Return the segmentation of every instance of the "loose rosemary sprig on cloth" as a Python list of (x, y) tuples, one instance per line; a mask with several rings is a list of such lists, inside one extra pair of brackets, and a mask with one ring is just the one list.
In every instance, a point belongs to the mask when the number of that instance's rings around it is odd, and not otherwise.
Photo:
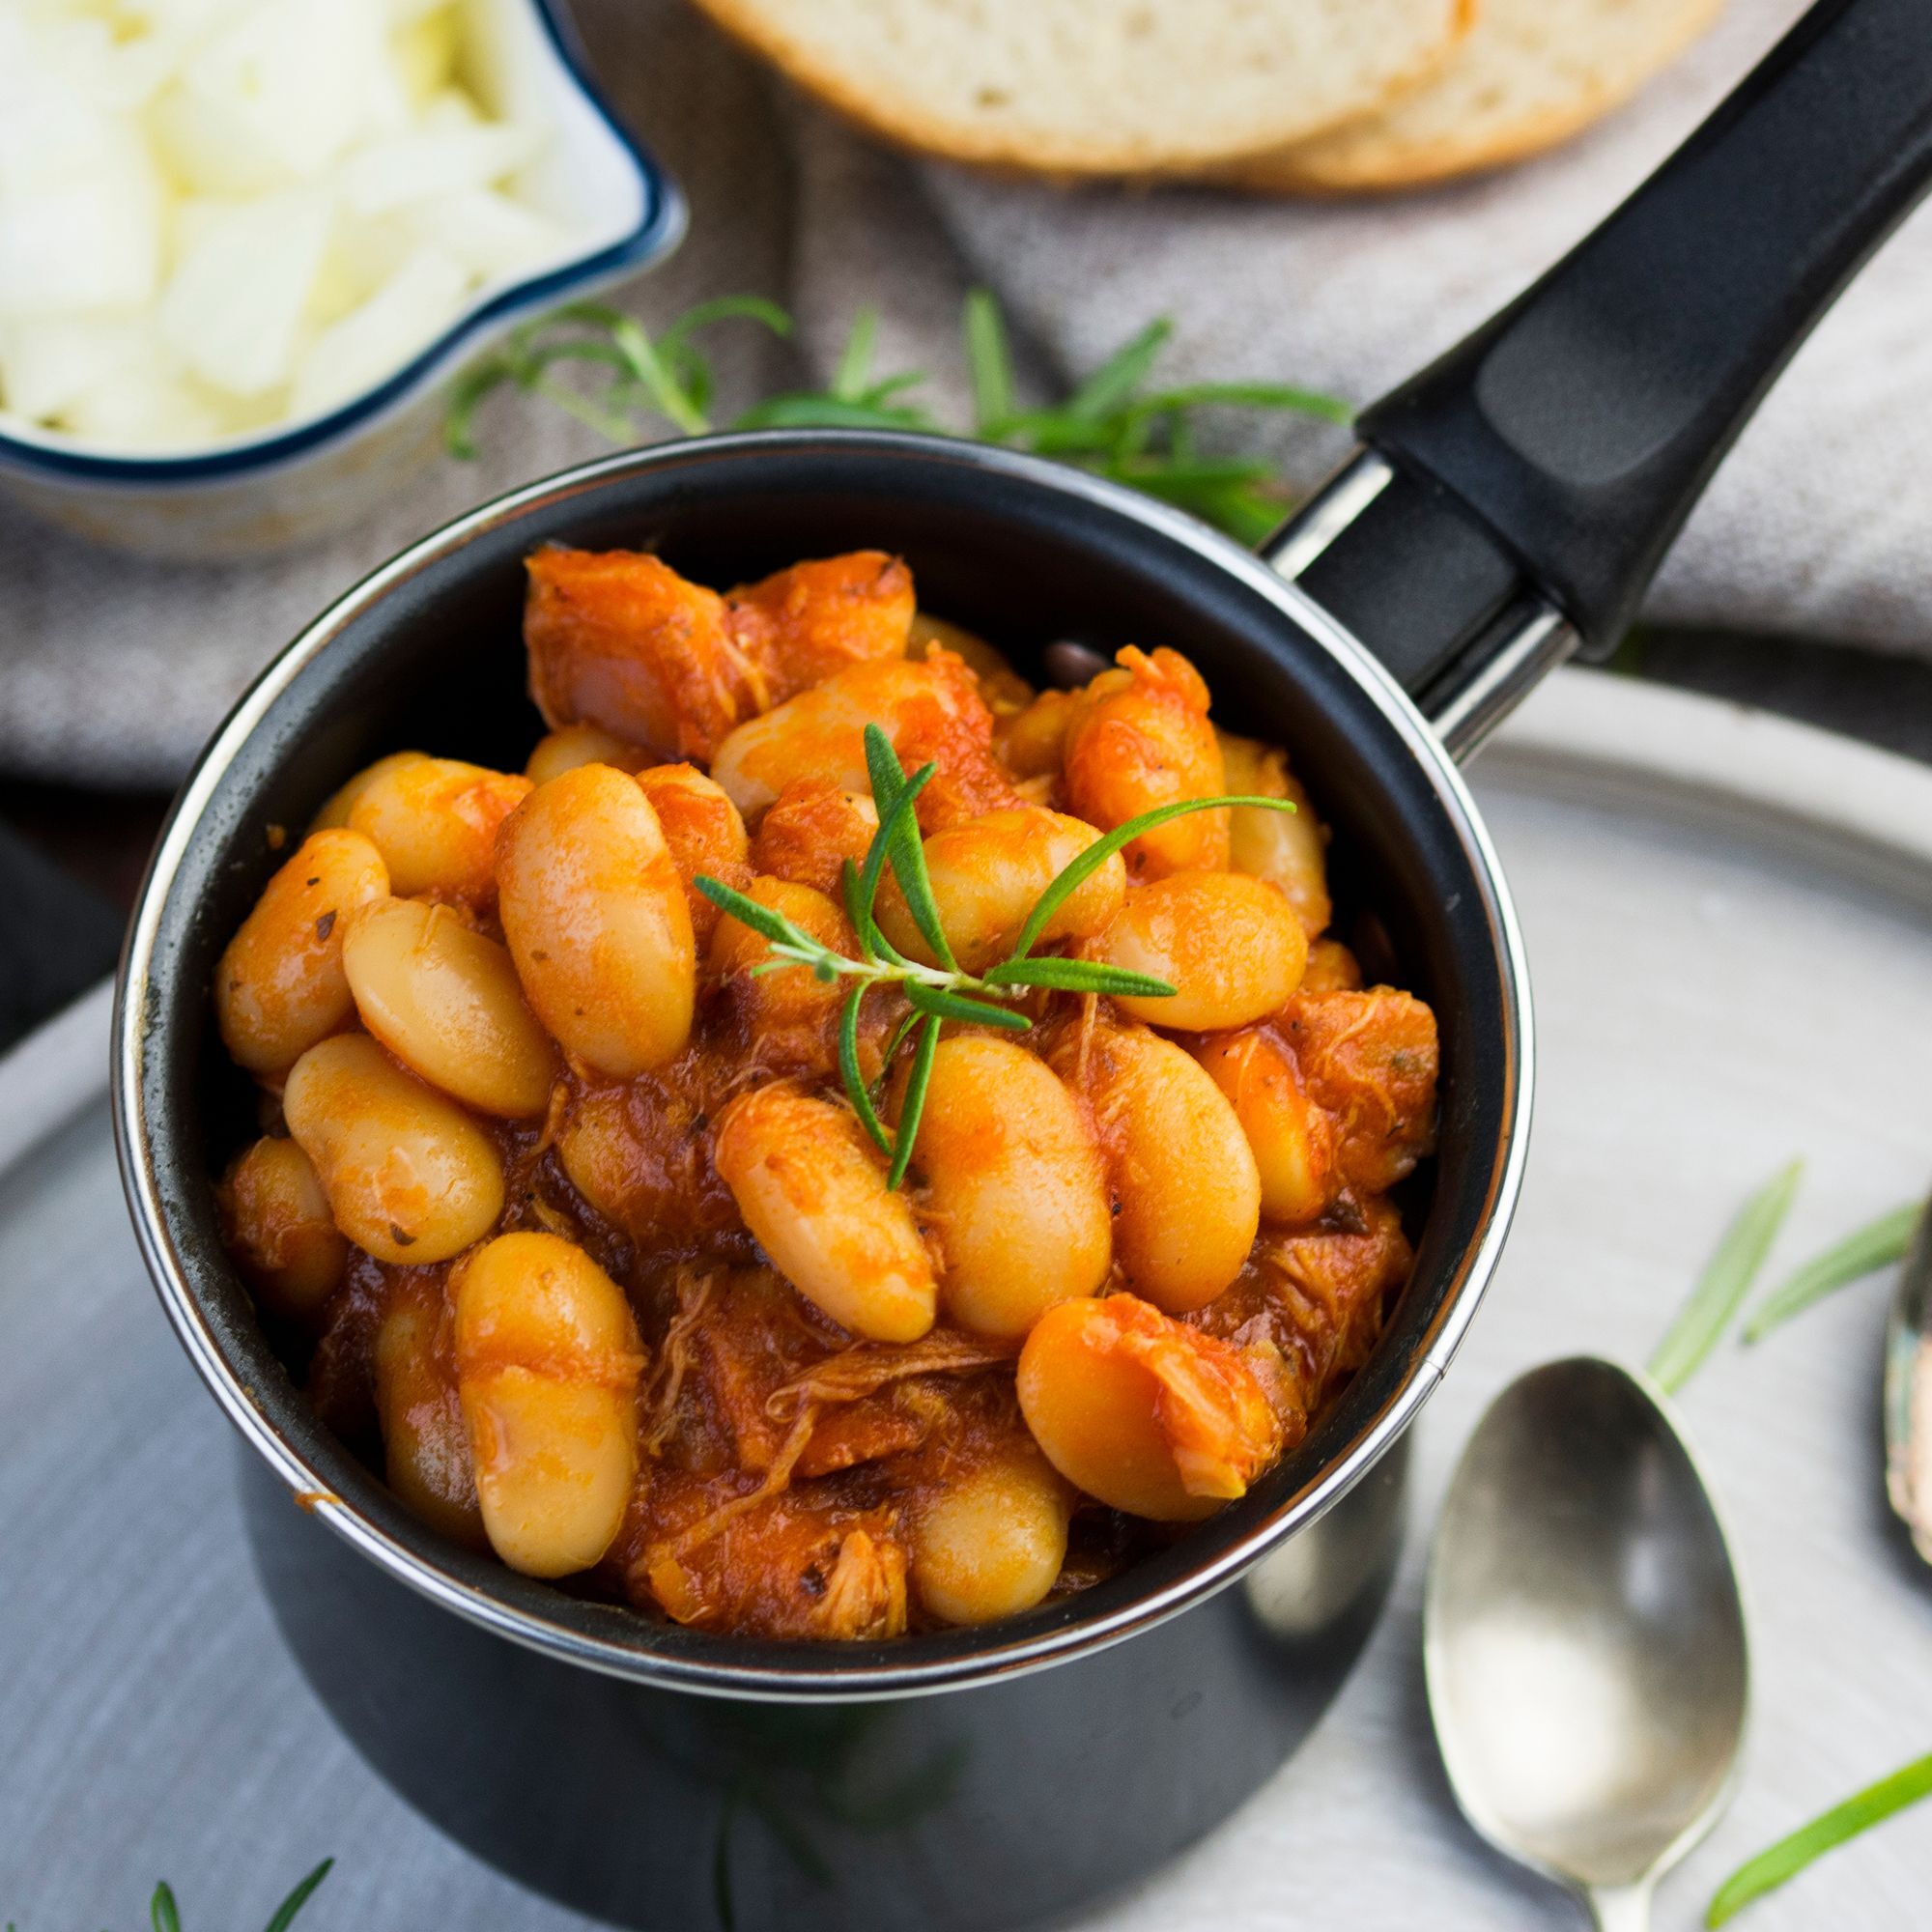
[[(973, 439), (1061, 459), (1183, 507), (1245, 542), (1259, 541), (1283, 521), (1294, 498), (1282, 474), (1264, 458), (1202, 454), (1195, 426), (1201, 411), (1213, 408), (1300, 415), (1346, 427), (1353, 411), (1339, 399), (1292, 385), (1258, 383), (1199, 384), (1163, 389), (1146, 388), (1174, 327), (1164, 319), (1149, 324), (1055, 406), (1030, 410), (1019, 407), (1008, 333), (1000, 308), (988, 291), (975, 290), (965, 300), (962, 336), (975, 405)], [(714, 429), (715, 371), (694, 338), (714, 324), (748, 319), (788, 338), (794, 323), (781, 308), (757, 297), (734, 297), (701, 303), (653, 336), (634, 318), (605, 304), (576, 302), (518, 329), (458, 379), (449, 395), (444, 440), (452, 455), (474, 457), (476, 410), (485, 395), (507, 384), (543, 397), (620, 445), (639, 441), (642, 420), (654, 417), (685, 436)], [(829, 387), (770, 397), (731, 419), (729, 428), (846, 427), (953, 433), (912, 396), (928, 379), (918, 370), (878, 378), (871, 372), (878, 312), (860, 309)], [(603, 383), (597, 393), (562, 379), (573, 367)]]
[[(1058, 873), (1035, 903), (1008, 957), (980, 976), (962, 970), (947, 939), (928, 878), (914, 810), (916, 799), (937, 771), (930, 763), (907, 777), (884, 729), (868, 724), (863, 736), (878, 825), (861, 866), (845, 861), (842, 885), (845, 908), (859, 947), (855, 957), (828, 947), (783, 915), (706, 873), (693, 882), (715, 905), (767, 939), (772, 956), (751, 970), (755, 974), (804, 967), (827, 984), (843, 978), (853, 982), (840, 1015), (839, 1063), (842, 1087), (867, 1134), (890, 1161), (889, 1186), (899, 1186), (912, 1156), (941, 1027), (948, 1020), (1025, 1032), (1032, 1022), (1004, 1002), (1034, 988), (1145, 997), (1172, 997), (1177, 989), (1162, 980), (1102, 962), (1032, 954), (1054, 913), (1106, 860), (1143, 833), (1189, 812), (1240, 806), (1293, 811), (1292, 802), (1244, 794), (1181, 801), (1142, 813), (1099, 838)], [(863, 1000), (869, 989), (895, 986), (913, 1009), (889, 1041), (877, 1086), (899, 1049), (918, 1032), (895, 1135), (885, 1124), (859, 1064), (858, 1039)], [(936, 967), (907, 958), (887, 940), (875, 919), (876, 893), (889, 867)]]

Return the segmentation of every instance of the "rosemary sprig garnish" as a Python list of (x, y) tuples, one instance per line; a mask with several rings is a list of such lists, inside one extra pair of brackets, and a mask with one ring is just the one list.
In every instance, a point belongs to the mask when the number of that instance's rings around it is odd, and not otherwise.
[[(931, 763), (907, 777), (884, 729), (869, 724), (863, 734), (878, 825), (862, 864), (845, 863), (842, 881), (845, 909), (857, 942), (857, 957), (833, 949), (774, 909), (706, 873), (693, 883), (712, 903), (766, 939), (771, 956), (751, 970), (756, 974), (802, 967), (827, 984), (842, 979), (853, 982), (840, 1013), (838, 1055), (841, 1085), (867, 1134), (890, 1162), (889, 1186), (900, 1185), (913, 1153), (934, 1054), (946, 1021), (1025, 1032), (1032, 1020), (1006, 1002), (1036, 989), (1171, 998), (1177, 989), (1161, 979), (1098, 961), (1031, 954), (1054, 913), (1107, 859), (1144, 832), (1189, 812), (1234, 807), (1294, 810), (1292, 801), (1244, 795), (1189, 800), (1142, 813), (1097, 838), (1056, 875), (1036, 902), (1008, 958), (979, 976), (961, 969), (948, 942), (927, 873), (914, 810), (916, 799), (937, 771)], [(877, 1085), (882, 1086), (894, 1056), (917, 1034), (895, 1135), (885, 1123), (860, 1066), (858, 1045), (863, 998), (875, 986), (895, 987), (913, 1010), (890, 1037)], [(888, 867), (937, 966), (907, 958), (886, 939), (875, 919), (875, 896)]]
[[(974, 401), (973, 439), (1064, 460), (1185, 508), (1245, 542), (1257, 542), (1280, 524), (1294, 500), (1283, 475), (1262, 458), (1204, 456), (1197, 445), (1196, 420), (1206, 409), (1289, 413), (1346, 427), (1354, 412), (1336, 398), (1294, 386), (1261, 383), (1208, 383), (1156, 390), (1145, 387), (1174, 329), (1165, 319), (1149, 324), (1054, 407), (1019, 407), (1007, 328), (992, 294), (977, 289), (966, 299), (961, 332)], [(516, 330), (460, 377), (449, 392), (444, 440), (452, 455), (475, 456), (475, 413), (483, 398), (504, 384), (543, 397), (617, 444), (635, 444), (652, 417), (688, 436), (714, 429), (715, 371), (693, 338), (722, 321), (752, 321), (786, 338), (794, 327), (785, 311), (760, 298), (737, 297), (701, 303), (653, 337), (632, 316), (598, 302), (573, 303)], [(771, 396), (730, 420), (728, 428), (849, 427), (953, 433), (913, 396), (928, 379), (917, 370), (876, 378), (871, 369), (879, 315), (860, 309), (829, 387)], [(601, 391), (562, 380), (570, 368), (601, 381)]]
[(1787, 1321), (1845, 1286), (1905, 1259), (1926, 1211), (1924, 1203), (1912, 1202), (1880, 1216), (1806, 1262), (1763, 1299), (1741, 1334), (1747, 1344), (1755, 1343)]
[(1912, 1762), (1849, 1798), (1755, 1856), (1732, 1874), (1712, 1898), (1704, 1921), (1707, 1927), (1719, 1927), (1754, 1900), (1785, 1883), (1818, 1858), (1932, 1794), (1932, 1754)]
[(1803, 1161), (1792, 1161), (1747, 1202), (1722, 1236), (1686, 1304), (1648, 1364), (1651, 1377), (1666, 1393), (1676, 1393), (1717, 1345), (1757, 1275), (1795, 1195), (1803, 1171)]

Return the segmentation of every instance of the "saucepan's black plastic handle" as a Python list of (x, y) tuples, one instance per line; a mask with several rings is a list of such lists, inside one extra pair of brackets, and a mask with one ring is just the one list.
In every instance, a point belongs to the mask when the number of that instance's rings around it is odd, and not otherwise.
[[(1397, 552), (1439, 540), (1452, 519), (1477, 526), (1458, 540), (1491, 554), (1447, 613), (1472, 636), (1483, 598), (1494, 600), (1506, 559), (1547, 592), (1596, 655), (1613, 648), (1696, 497), (1758, 401), (1834, 297), (1932, 181), (1932, 0), (1821, 0), (1687, 144), (1590, 237), (1494, 320), (1363, 415), (1362, 439), (1388, 460), (1404, 485), (1360, 530), (1379, 523)], [(1344, 605), (1369, 603), (1405, 571), (1385, 554), (1380, 571), (1337, 557), (1324, 564)], [(1415, 689), (1421, 665), (1398, 666)]]

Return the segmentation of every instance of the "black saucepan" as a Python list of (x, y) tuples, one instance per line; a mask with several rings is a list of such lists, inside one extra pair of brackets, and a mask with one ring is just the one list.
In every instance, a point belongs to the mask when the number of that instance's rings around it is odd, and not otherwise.
[[(295, 1656), (347, 1733), (406, 1797), (490, 1860), (582, 1909), (631, 1926), (983, 1927), (1049, 1918), (1142, 1872), (1224, 1816), (1297, 1745), (1339, 1684), (1382, 1601), (1400, 1535), (1404, 1432), (1443, 1373), (1496, 1263), (1525, 1159), (1531, 1061), (1522, 951), (1484, 831), (1453, 764), (1547, 666), (1612, 645), (1696, 494), (1765, 387), (1838, 289), (1919, 192), (1932, 162), (1932, 31), (1921, 0), (1824, 0), (1659, 176), (1509, 311), (1362, 419), (1363, 452), (1258, 558), (1149, 500), (1044, 462), (939, 439), (833, 432), (712, 438), (591, 465), (503, 497), (421, 542), (344, 597), (283, 653), (214, 737), (159, 843), (128, 940), (116, 1031), (116, 1123), (133, 1215), (166, 1309), (200, 1374), (246, 1440), (242, 1481), (259, 1566)], [(902, 553), (929, 608), (988, 634), (1028, 668), (1050, 639), (1173, 644), (1202, 666), (1223, 719), (1284, 745), (1333, 825), (1342, 911), (1442, 1024), (1441, 1151), (1411, 1206), (1418, 1263), (1373, 1358), (1303, 1446), (1243, 1500), (1110, 1583), (995, 1628), (868, 1645), (811, 1647), (703, 1635), (576, 1598), (440, 1543), (320, 1426), (266, 1342), (222, 1249), (209, 1180), (253, 1125), (252, 1098), (217, 1047), (209, 996), (214, 959), (275, 864), (265, 828), (301, 824), (350, 771), (405, 744), (514, 765), (532, 736), (519, 637), (524, 554), (546, 541), (653, 548), (701, 581), (738, 582), (803, 556), (866, 546)]]

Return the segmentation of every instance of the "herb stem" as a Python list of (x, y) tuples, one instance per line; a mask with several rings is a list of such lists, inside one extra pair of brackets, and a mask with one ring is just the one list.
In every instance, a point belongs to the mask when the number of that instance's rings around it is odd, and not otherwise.
[(621, 441), (629, 436), (629, 425), (624, 419), (603, 410), (568, 385), (546, 375), (533, 376), (529, 384), (530, 391), (553, 403), (577, 420), (611, 440)]

